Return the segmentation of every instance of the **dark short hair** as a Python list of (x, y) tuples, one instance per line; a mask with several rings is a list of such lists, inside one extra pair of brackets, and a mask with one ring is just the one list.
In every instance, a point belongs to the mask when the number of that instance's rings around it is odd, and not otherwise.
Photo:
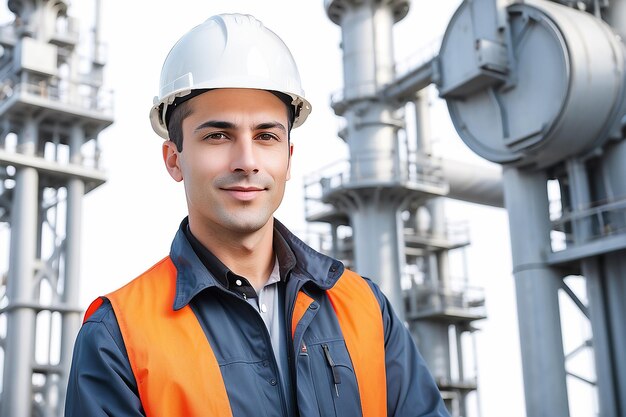
[[(183, 148), (183, 136), (182, 123), (192, 112), (189, 102), (190, 99), (209, 90), (197, 90), (187, 96), (177, 98), (173, 104), (168, 107), (165, 118), (168, 130), (169, 138), (176, 146), (178, 152), (182, 152)], [(275, 91), (269, 91), (282, 101), (286, 106), (288, 114), (288, 128), (287, 126), (288, 141), (290, 141), (290, 134), (295, 116), (295, 109), (291, 103), (292, 98), (286, 94)]]
[(178, 152), (182, 152), (183, 148), (183, 135), (182, 124), (185, 118), (187, 118), (192, 112), (189, 100), (184, 102), (179, 104), (174, 108), (169, 117), (169, 121), (167, 123), (169, 138), (176, 146)]

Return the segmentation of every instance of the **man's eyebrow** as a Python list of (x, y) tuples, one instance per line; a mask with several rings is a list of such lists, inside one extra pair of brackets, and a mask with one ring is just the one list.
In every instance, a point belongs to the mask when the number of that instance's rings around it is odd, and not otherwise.
[(281, 130), (286, 133), (288, 131), (287, 130), (284, 125), (276, 121), (272, 122), (268, 122), (259, 124), (255, 126), (255, 130), (259, 130), (270, 129), (276, 128)]
[(225, 121), (209, 120), (210, 121), (206, 121), (199, 125), (194, 129), (194, 132), (197, 132), (203, 129), (209, 128), (228, 129), (233, 129), (236, 127), (233, 123)]
[[(210, 120), (202, 123), (195, 128), (193, 132), (197, 132), (203, 129), (209, 128), (228, 129), (235, 129), (237, 126), (233, 123), (225, 121), (214, 120)], [(274, 120), (273, 122), (267, 122), (258, 124), (253, 127), (256, 130), (273, 129), (275, 128), (287, 132), (287, 130), (283, 124)]]

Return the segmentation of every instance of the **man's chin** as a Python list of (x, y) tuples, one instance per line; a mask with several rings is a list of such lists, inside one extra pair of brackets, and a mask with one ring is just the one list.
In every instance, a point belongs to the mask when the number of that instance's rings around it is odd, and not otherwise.
[(239, 234), (252, 234), (257, 232), (273, 222), (273, 217), (269, 215), (269, 218), (259, 218), (231, 217), (228, 222), (224, 222), (223, 225), (224, 228), (234, 233)]

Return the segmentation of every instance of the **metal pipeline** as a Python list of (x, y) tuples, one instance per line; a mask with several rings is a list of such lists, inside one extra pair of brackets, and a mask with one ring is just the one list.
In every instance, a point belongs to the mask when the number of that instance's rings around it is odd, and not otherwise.
[(504, 208), (502, 173), (500, 166), (482, 166), (460, 161), (442, 159), (441, 163), (444, 178), (448, 181), (449, 187), (449, 194), (445, 197), (463, 201), (495, 207)]

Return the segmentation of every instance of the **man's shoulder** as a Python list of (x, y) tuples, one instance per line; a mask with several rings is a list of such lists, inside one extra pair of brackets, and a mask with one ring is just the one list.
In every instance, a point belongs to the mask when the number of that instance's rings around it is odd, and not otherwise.
[(109, 300), (104, 297), (99, 297), (101, 303), (84, 321), (78, 334), (75, 344), (77, 349), (83, 352), (82, 358), (87, 361), (92, 361), (94, 357), (98, 356), (105, 352), (108, 355), (116, 355), (121, 354), (120, 358), (127, 358), (128, 357), (124, 342), (114, 310)]
[[(378, 303), (381, 310), (384, 310), (386, 302), (386, 298), (379, 286), (370, 278), (362, 275), (357, 272), (347, 268), (345, 268), (341, 275), (341, 280), (354, 281), (359, 281), (358, 286), (368, 288), (371, 292)], [(346, 292), (346, 296), (351, 296), (351, 290)], [(350, 288), (344, 285), (342, 288), (347, 289)]]
[(380, 293), (381, 291), (378, 285), (370, 278), (364, 275), (362, 275), (357, 272), (347, 268), (345, 268), (342, 274), (342, 278), (364, 281), (371, 289), (375, 293)]
[(115, 323), (115, 318), (113, 312), (111, 304), (106, 297), (100, 297), (93, 302), (101, 304), (90, 314), (85, 318), (84, 323), (102, 323), (106, 321), (110, 321), (111, 315)]

